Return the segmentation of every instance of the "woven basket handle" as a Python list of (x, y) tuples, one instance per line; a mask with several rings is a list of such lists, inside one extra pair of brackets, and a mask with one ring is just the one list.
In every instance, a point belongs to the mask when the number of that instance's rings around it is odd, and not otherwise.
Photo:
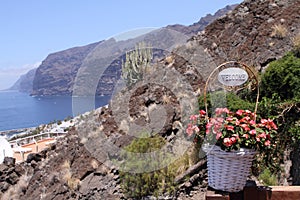
[(228, 91), (237, 91), (245, 88), (249, 88), (250, 87), (251, 89), (255, 87), (256, 91), (257, 89), (257, 94), (255, 108), (254, 113), (256, 114), (258, 106), (259, 94), (259, 81), (256, 70), (251, 67), (250, 67), (243, 63), (235, 61), (230, 61), (222, 64), (213, 70), (206, 81), (205, 87), (204, 90), (204, 100), (206, 112), (206, 117), (208, 118), (207, 92), (208, 86), (208, 85), (212, 79), (216, 77), (216, 73), (220, 72), (220, 71), (229, 67), (237, 67), (242, 69), (246, 71), (248, 75), (248, 80), (244, 83), (242, 85), (236, 86), (227, 86), (223, 85), (223, 89), (227, 90)]

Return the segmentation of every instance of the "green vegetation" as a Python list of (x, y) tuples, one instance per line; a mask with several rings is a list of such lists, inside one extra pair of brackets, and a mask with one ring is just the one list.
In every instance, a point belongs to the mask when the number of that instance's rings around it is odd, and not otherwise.
[(127, 87), (132, 87), (132, 85), (139, 81), (143, 79), (144, 75), (149, 69), (150, 64), (153, 57), (152, 50), (150, 47), (145, 44), (145, 43), (141, 42), (136, 45), (135, 50), (126, 53), (126, 56), (125, 63), (122, 64), (122, 76), (126, 83)]
[(277, 181), (277, 179), (275, 175), (271, 173), (272, 172), (268, 169), (264, 169), (262, 173), (260, 174), (258, 178), (260, 182), (261, 181), (265, 186), (274, 186), (278, 184)]
[[(174, 183), (175, 176), (188, 168), (189, 164), (189, 156), (185, 155), (168, 166), (164, 168), (160, 169), (158, 165), (162, 162), (167, 162), (168, 159), (164, 159), (160, 162), (155, 159), (148, 158), (143, 159), (139, 159), (139, 156), (136, 154), (132, 155), (127, 152), (138, 153), (147, 153), (156, 151), (160, 149), (164, 146), (166, 142), (164, 138), (157, 135), (149, 138), (141, 138), (133, 140), (125, 149), (123, 156), (123, 158), (126, 158), (126, 172), (120, 172), (121, 184), (122, 189), (128, 198), (139, 199), (144, 196), (151, 195), (158, 196), (164, 194), (171, 194), (175, 192), (176, 186)], [(144, 168), (149, 166), (154, 169), (158, 169), (156, 171), (140, 173), (135, 173), (134, 170), (143, 171)]]
[(262, 95), (266, 97), (271, 98), (273, 94), (277, 94), (281, 100), (300, 99), (300, 58), (297, 57), (291, 52), (285, 55), (282, 59), (275, 61), (271, 63), (262, 77), (261, 84)]
[[(262, 177), (269, 175), (267, 173), (280, 175), (282, 171), (281, 165), (283, 162), (283, 154), (286, 149), (292, 149), (300, 143), (300, 63), (300, 59), (294, 51), (288, 53), (281, 59), (272, 62), (265, 72), (261, 76), (261, 85), (260, 87), (261, 93), (258, 106), (257, 115), (257, 119), (266, 118), (274, 119), (274, 120), (278, 126), (278, 134), (276, 138), (276, 146), (257, 156), (253, 164), (252, 169), (253, 174), (257, 176), (261, 174)], [(253, 111), (255, 107), (255, 99), (256, 95), (251, 91), (237, 95), (232, 93), (225, 94), (220, 91), (208, 95), (208, 111), (212, 111), (212, 105), (215, 107), (222, 106), (222, 107), (226, 106), (229, 110), (247, 109)], [(204, 109), (203, 97), (199, 97), (199, 105), (200, 109)], [(266, 184), (276, 184), (270, 180), (265, 180)], [(270, 172), (263, 170), (267, 168)]]

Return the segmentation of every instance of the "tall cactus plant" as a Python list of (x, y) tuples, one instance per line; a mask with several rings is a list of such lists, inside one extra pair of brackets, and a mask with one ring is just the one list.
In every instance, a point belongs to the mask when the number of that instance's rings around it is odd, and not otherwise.
[(136, 44), (135, 49), (135, 50), (126, 53), (126, 57), (125, 62), (122, 63), (122, 76), (126, 83), (127, 87), (131, 87), (137, 82), (143, 79), (144, 75), (149, 69), (150, 64), (153, 57), (152, 49), (148, 44), (148, 46), (143, 42)]

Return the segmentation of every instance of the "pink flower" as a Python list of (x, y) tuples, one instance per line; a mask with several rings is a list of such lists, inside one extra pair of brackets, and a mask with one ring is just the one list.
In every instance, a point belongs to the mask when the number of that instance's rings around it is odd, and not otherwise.
[(266, 140), (264, 144), (266, 146), (270, 146), (271, 142), (268, 140)]
[(198, 126), (195, 125), (191, 128), (197, 133), (199, 133), (200, 130), (199, 130)]
[(245, 110), (245, 113), (248, 114), (252, 114), (252, 112), (248, 110)]
[(217, 121), (222, 123), (223, 121), (224, 123), (224, 119), (225, 118), (220, 117), (216, 118)]
[(231, 111), (228, 110), (228, 108), (223, 108), (223, 112), (227, 114)]
[(199, 116), (197, 115), (191, 115), (190, 118), (191, 121), (196, 121), (197, 120)]
[(256, 141), (259, 142), (260, 142), (260, 138), (258, 137), (256, 137)]
[(250, 117), (248, 116), (245, 117), (240, 120), (240, 122), (245, 123), (249, 123), (250, 119)]
[(236, 126), (240, 125), (240, 121), (237, 120), (235, 123)]
[(269, 120), (263, 119), (261, 119), (261, 124), (270, 130), (272, 129), (277, 130), (278, 129), (276, 125), (273, 121), (274, 120), (268, 119)]
[(211, 128), (213, 124), (209, 122), (209, 123), (206, 124), (206, 129), (210, 129)]
[(230, 147), (232, 144), (232, 140), (231, 142), (230, 138), (224, 138), (223, 141), (224, 145), (228, 147)]
[(188, 124), (188, 128), (186, 130), (187, 135), (190, 136), (193, 134), (193, 128), (191, 124)]
[(227, 125), (226, 128), (228, 131), (234, 131), (234, 126), (230, 125)]
[(233, 117), (228, 117), (227, 116), (226, 121), (231, 122), (233, 121)]
[(240, 126), (246, 131), (250, 131), (250, 127), (246, 124), (241, 124)]
[(222, 113), (222, 108), (217, 108), (215, 109), (216, 115), (221, 115)]
[(220, 115), (224, 113), (228, 114), (229, 112), (230, 111), (226, 108), (217, 108), (215, 109), (216, 115)]
[(256, 123), (254, 120), (251, 120), (250, 123), (250, 125), (254, 126)]
[(262, 133), (258, 135), (260, 136), (258, 137), (266, 139), (267, 137), (265, 133)]
[(243, 134), (242, 138), (243, 137), (247, 139), (249, 138), (249, 135), (247, 134)]
[(222, 133), (221, 132), (217, 132), (216, 137), (217, 141), (222, 135)]
[(251, 130), (248, 132), (252, 135), (256, 135), (256, 130), (254, 129), (252, 130)]
[(235, 113), (240, 116), (243, 114), (244, 110), (239, 110)]

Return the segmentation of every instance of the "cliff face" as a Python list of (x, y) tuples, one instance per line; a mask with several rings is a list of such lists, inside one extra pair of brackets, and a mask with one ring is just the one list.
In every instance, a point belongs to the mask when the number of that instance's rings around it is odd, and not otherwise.
[(33, 86), (32, 95), (70, 95), (72, 92), (72, 85), (74, 81), (76, 74), (84, 59), (100, 42), (94, 43), (86, 46), (73, 48), (59, 52), (51, 54), (46, 58), (38, 68), (35, 75), (33, 82)]
[(191, 36), (195, 35), (200, 31), (204, 30), (206, 26), (207, 26), (215, 20), (225, 15), (229, 12), (233, 10), (238, 4), (233, 4), (235, 5), (229, 5), (219, 10), (214, 14), (208, 14), (204, 17), (201, 17), (199, 21), (193, 24), (188, 26), (184, 26), (179, 24), (171, 25), (167, 26), (167, 28), (173, 29), (177, 31), (179, 31), (187, 35)]
[(17, 90), (21, 92), (27, 93), (31, 93), (33, 88), (33, 82), (37, 68), (36, 68), (34, 69), (33, 69), (28, 72), (20, 77), (14, 85), (10, 88), (8, 89), (13, 90)]
[(218, 19), (212, 23), (202, 32), (192, 38), (191, 41), (204, 48), (211, 56), (217, 64), (231, 60), (238, 60), (257, 67), (260, 70), (270, 62), (283, 56), (288, 51), (292, 49), (292, 40), (300, 31), (300, 0), (285, 0), (281, 1), (271, 0), (262, 0), (258, 1), (254, 0), (246, 0), (230, 13), (223, 17)]
[[(98, 48), (102, 48), (99, 41), (99, 43), (91, 44), (86, 46), (74, 48), (51, 54), (44, 60), (36, 72), (36, 76), (34, 77), (32, 95), (71, 95), (73, 91), (74, 81), (76, 77), (78, 70), (86, 58), (94, 49), (98, 44)], [(220, 10), (213, 15), (208, 15), (205, 17), (201, 18), (199, 22), (189, 26), (175, 25), (166, 27), (165, 29), (173, 30), (184, 35), (183, 39), (187, 39), (191, 36), (201, 31), (210, 23), (217, 18), (222, 16), (233, 9), (236, 5), (228, 6)], [(121, 72), (121, 60), (122, 54), (119, 59), (113, 61), (104, 73), (98, 84), (96, 94), (100, 95), (101, 94), (111, 95), (114, 89), (114, 86), (120, 78)], [(121, 41), (105, 41), (107, 45), (103, 45), (103, 49), (97, 49), (101, 54), (105, 54), (109, 57), (117, 54), (124, 50), (132, 48), (139, 39), (135, 40)], [(168, 36), (170, 35), (162, 36), (154, 35), (150, 33), (145, 35), (143, 39), (150, 42), (150, 43), (160, 47), (167, 47), (166, 49), (177, 44)], [(154, 51), (156, 58), (163, 58), (165, 54), (160, 51)], [(101, 60), (94, 64), (99, 66), (106, 61)], [(114, 46), (113, 48), (107, 46), (108, 44)]]

